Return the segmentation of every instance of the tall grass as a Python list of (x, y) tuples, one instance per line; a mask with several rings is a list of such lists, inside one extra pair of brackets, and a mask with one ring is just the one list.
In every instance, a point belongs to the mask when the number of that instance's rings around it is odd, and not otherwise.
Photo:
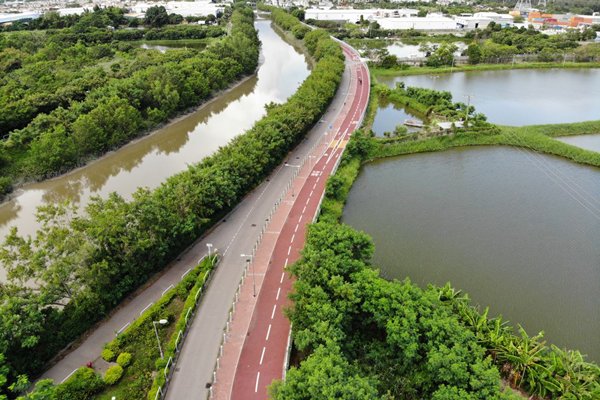
[(532, 62), (528, 63), (508, 64), (488, 64), (466, 65), (460, 65), (452, 67), (410, 67), (403, 69), (390, 69), (371, 67), (373, 75), (383, 77), (406, 76), (412, 75), (439, 74), (456, 72), (479, 71), (504, 70), (525, 69), (546, 69), (559, 68), (563, 69), (600, 68), (600, 63), (596, 62), (586, 63), (575, 63), (571, 62), (563, 63), (562, 62), (556, 63), (552, 62), (548, 63), (544, 62)]

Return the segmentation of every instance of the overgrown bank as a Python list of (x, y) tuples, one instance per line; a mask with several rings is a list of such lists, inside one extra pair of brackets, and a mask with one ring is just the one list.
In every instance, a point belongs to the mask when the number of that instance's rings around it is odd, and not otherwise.
[(581, 69), (600, 68), (600, 63), (594, 62), (585, 63), (559, 62), (526, 62), (515, 64), (488, 64), (462, 65), (439, 67), (410, 67), (398, 69), (380, 68), (376, 67), (371, 69), (372, 74), (376, 76), (401, 76), (418, 75), (437, 74), (459, 72), (482, 71), (508, 70), (521, 69), (554, 69), (558, 68), (567, 69)]
[[(384, 85), (374, 85), (373, 96), (382, 97), (395, 104), (410, 107), (428, 116), (436, 115), (449, 121), (456, 122), (465, 120), (468, 112), (469, 118), (468, 127), (457, 127), (443, 135), (420, 138), (416, 134), (381, 140), (373, 139), (366, 160), (416, 153), (446, 150), (453, 147), (481, 145), (506, 145), (526, 148), (534, 151), (563, 157), (578, 163), (600, 167), (600, 154), (561, 142), (552, 138), (558, 136), (600, 133), (600, 120), (583, 122), (547, 125), (536, 125), (519, 127), (499, 126), (486, 122), (484, 115), (475, 113), (474, 107), (467, 108), (464, 103), (452, 103), (451, 93), (419, 88), (405, 88), (402, 84), (392, 90)], [(375, 100), (371, 106), (376, 108), (377, 104)]]
[[(530, 336), (520, 328), (517, 336), (502, 318), (489, 318), (486, 312), (472, 306), (468, 298), (448, 286), (420, 289), (409, 281), (389, 282), (379, 277), (371, 262), (373, 244), (368, 236), (339, 223), (345, 201), (362, 164), (378, 157), (441, 150), (456, 146), (484, 144), (505, 144), (531, 147), (599, 167), (598, 155), (572, 146), (565, 147), (545, 135), (600, 132), (600, 121), (582, 123), (518, 128), (494, 127), (484, 130), (457, 129), (450, 135), (421, 140), (409, 137), (381, 140), (359, 130), (353, 134), (338, 170), (329, 180), (318, 223), (310, 228), (302, 259), (289, 269), (297, 278), (291, 297), (294, 303), (288, 313), (293, 325), (294, 343), (303, 358), (301, 365), (288, 371), (285, 382), (276, 382), (271, 389), (274, 399), (342, 398), (481, 399), (513, 398), (513, 394), (501, 390), (500, 377), (512, 386), (525, 391), (537, 398), (594, 399), (600, 397), (600, 366), (586, 361), (580, 352), (545, 345), (541, 335)], [(372, 115), (377, 107), (376, 101), (372, 101), (367, 115)]]
[[(164, 266), (234, 206), (272, 171), (320, 118), (335, 94), (344, 69), (344, 59), (341, 49), (323, 31), (310, 31), (304, 38), (305, 46), (316, 61), (311, 74), (285, 104), (269, 106), (265, 117), (244, 134), (237, 137), (213, 155), (168, 180), (154, 191), (139, 190), (129, 203), (115, 193), (106, 199), (96, 199), (87, 206), (84, 215), (76, 215), (72, 209), (63, 205), (45, 207), (40, 212), (42, 229), (34, 239), (21, 237), (14, 231), (7, 239), (0, 253), (0, 258), (7, 269), (9, 281), (0, 288), (0, 353), (7, 355), (3, 364), (9, 366), (8, 382), (14, 382), (19, 374), (37, 374), (54, 354), (109, 312), (127, 295)], [(251, 20), (252, 11), (245, 8), (234, 11)], [(36, 291), (26, 284), (31, 280), (39, 286)], [(278, 15), (273, 13), (274, 22), (279, 23)], [(257, 40), (256, 33), (252, 28), (253, 40)]]
[[(232, 16), (230, 9), (227, 18), (232, 28), (228, 36), (219, 39), (227, 30), (219, 26), (185, 25), (143, 30), (102, 30), (93, 28), (81, 31), (70, 28), (45, 31), (0, 33), (0, 69), (3, 73), (0, 79), (0, 176), (0, 198), (15, 186), (31, 180), (40, 180), (66, 172), (116, 148), (170, 120), (177, 115), (201, 104), (216, 93), (256, 70), (260, 43), (252, 37), (252, 20), (244, 20), (239, 13)], [(142, 39), (174, 38), (209, 38), (206, 49), (180, 48), (166, 52), (148, 51), (129, 41)]]

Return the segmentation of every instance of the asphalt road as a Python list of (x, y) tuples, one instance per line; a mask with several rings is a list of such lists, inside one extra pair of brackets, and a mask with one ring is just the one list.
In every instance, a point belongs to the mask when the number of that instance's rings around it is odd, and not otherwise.
[(275, 379), (283, 379), (284, 367), (287, 357), (288, 339), (291, 327), (282, 310), (289, 304), (288, 295), (292, 286), (292, 281), (284, 272), (284, 268), (297, 260), (304, 245), (307, 226), (317, 214), (328, 177), (334, 172), (351, 134), (357, 127), (366, 109), (369, 98), (369, 78), (367, 69), (358, 59), (357, 55), (349, 48), (345, 47), (344, 51), (347, 57), (347, 68), (351, 76), (350, 91), (345, 100), (350, 103), (346, 113), (339, 115), (341, 123), (339, 128), (324, 151), (316, 161), (297, 196), (277, 241), (263, 281), (237, 365), (230, 398), (235, 400), (239, 399), (250, 400), (267, 399), (267, 386)]
[[(259, 186), (244, 198), (234, 210), (208, 234), (201, 238), (177, 259), (166, 267), (159, 278), (145, 289), (124, 304), (91, 333), (82, 343), (41, 376), (41, 379), (51, 378), (58, 384), (64, 380), (80, 367), (91, 361), (99, 365), (103, 364), (100, 355), (104, 344), (112, 340), (117, 332), (121, 331), (131, 323), (148, 307), (161, 297), (162, 293), (180, 281), (184, 273), (196, 265), (199, 259), (207, 253), (207, 244), (211, 243), (213, 249), (217, 249), (223, 256), (220, 265), (213, 275), (212, 281), (196, 314), (196, 318), (187, 339), (186, 350), (200, 358), (193, 362), (194, 380), (204, 387), (204, 383), (210, 380), (223, 327), (226, 322), (227, 312), (244, 267), (245, 262), (239, 255), (251, 251), (259, 236), (260, 230), (271, 210), (295, 172), (293, 168), (286, 168), (282, 164)], [(285, 159), (291, 163), (303, 157), (317, 141), (321, 132), (313, 132)], [(334, 103), (319, 125), (327, 127), (327, 119), (336, 114)], [(182, 358), (181, 363), (175, 376), (176, 388), (180, 383), (179, 374), (185, 367), (186, 358)], [(203, 388), (198, 396), (205, 397), (205, 392)], [(194, 337), (199, 337), (200, 344), (195, 344)]]
[[(239, 255), (251, 253), (260, 233), (260, 229), (291, 179), (295, 169), (280, 165), (270, 178), (269, 182), (265, 182), (239, 206), (238, 210), (203, 243), (212, 241), (217, 247), (224, 250), (224, 255), (220, 265), (216, 272), (193, 321), (167, 392), (166, 399), (205, 399), (208, 394), (206, 384), (212, 381), (212, 376), (229, 310), (245, 267), (245, 259)], [(338, 117), (339, 111), (344, 103), (349, 82), (349, 69), (347, 68), (335, 98), (319, 124), (309, 132), (306, 138), (289, 156), (286, 161), (293, 165), (299, 160), (304, 159), (327, 131), (331, 122)], [(217, 233), (223, 242), (213, 238)], [(203, 244), (199, 244), (200, 252)], [(252, 227), (253, 222), (257, 227)]]

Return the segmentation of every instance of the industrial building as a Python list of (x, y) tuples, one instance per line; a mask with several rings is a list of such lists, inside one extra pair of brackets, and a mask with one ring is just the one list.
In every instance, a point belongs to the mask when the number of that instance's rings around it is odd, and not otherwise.
[(600, 15), (583, 15), (561, 14), (550, 14), (535, 11), (527, 13), (527, 19), (528, 23), (538, 28), (544, 27), (556, 29), (580, 29), (591, 26), (596, 24), (600, 24)]
[(460, 29), (470, 30), (475, 29), (484, 29), (492, 22), (503, 27), (512, 26), (514, 25), (514, 17), (508, 14), (500, 14), (493, 12), (480, 12), (472, 15), (470, 14), (462, 14), (456, 18), (457, 27)]
[(361, 20), (361, 15), (364, 20), (373, 21), (377, 20), (378, 22), (382, 18), (396, 18), (416, 16), (418, 14), (418, 10), (414, 9), (398, 9), (394, 10), (388, 9), (326, 9), (307, 9), (305, 12), (305, 19), (324, 20), (341, 21), (355, 23)]
[(430, 31), (449, 31), (457, 29), (457, 24), (455, 20), (451, 18), (440, 16), (428, 16), (426, 17), (389, 18), (383, 18), (377, 20), (382, 29), (395, 30), (406, 30), (410, 29)]

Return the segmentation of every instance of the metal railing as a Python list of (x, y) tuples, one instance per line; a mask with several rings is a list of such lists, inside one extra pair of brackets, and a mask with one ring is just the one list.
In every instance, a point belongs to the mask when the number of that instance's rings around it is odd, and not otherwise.
[[(175, 369), (182, 347), (191, 325), (192, 319), (202, 299), (201, 295), (205, 292), (207, 286), (212, 278), (214, 272), (221, 260), (221, 257), (216, 253), (219, 249), (215, 249), (213, 252), (216, 259), (214, 266), (211, 269), (208, 274), (205, 275), (204, 281), (194, 297), (194, 302), (187, 310), (184, 319), (184, 327), (179, 330), (175, 343), (175, 347), (173, 356), (170, 356), (163, 370), (165, 381), (164, 385), (158, 387), (155, 400), (163, 399), (167, 393), (168, 387)], [(205, 255), (199, 260), (198, 265), (208, 256)], [(182, 275), (182, 280), (187, 274), (187, 272)]]

